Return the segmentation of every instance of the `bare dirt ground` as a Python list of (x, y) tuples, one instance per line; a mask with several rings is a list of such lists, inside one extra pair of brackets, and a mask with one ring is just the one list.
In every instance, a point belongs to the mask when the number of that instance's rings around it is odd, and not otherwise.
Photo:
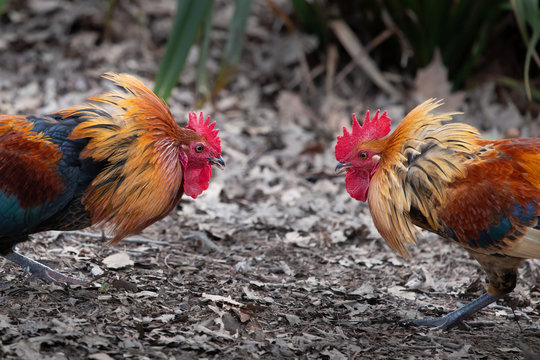
[[(396, 256), (376, 233), (366, 205), (353, 200), (345, 192), (343, 178), (334, 176), (333, 144), (341, 125), (350, 123), (350, 112), (384, 107), (396, 123), (410, 107), (378, 93), (357, 69), (328, 89), (321, 85), (315, 70), (310, 74), (315, 86), (311, 88), (302, 69), (299, 46), (309, 49), (311, 40), (298, 34), (286, 35), (276, 30), (276, 21), (263, 2), (255, 2), (249, 25), (243, 60), (234, 81), (203, 109), (219, 122), (227, 170), (215, 172), (208, 191), (197, 200), (185, 199), (169, 217), (114, 247), (108, 247), (98, 228), (75, 233), (43, 233), (20, 247), (21, 252), (66, 273), (91, 280), (89, 287), (64, 287), (24, 281), (20, 269), (0, 259), (0, 359), (75, 359), (306, 358), (343, 359), (399, 358), (540, 359), (540, 261), (528, 261), (522, 268), (519, 283), (511, 298), (483, 310), (468, 323), (471, 329), (440, 332), (399, 324), (400, 319), (444, 314), (484, 293), (484, 272), (463, 250), (429, 234), (413, 249), (410, 261)], [(98, 76), (107, 71), (133, 73), (150, 85), (163, 52), (176, 1), (119, 2), (107, 36), (103, 36), (105, 2), (35, 0), (14, 5), (0, 20), (0, 113), (42, 113), (77, 104), (110, 86)], [(534, 135), (538, 120), (521, 116), (513, 106), (496, 104), (489, 86), (466, 95), (469, 101), (460, 105), (468, 115), (460, 119), (474, 123), (490, 134), (513, 127)], [(194, 103), (195, 58), (191, 56), (180, 84), (168, 101), (178, 121), (184, 122)], [(218, 60), (226, 34), (221, 26), (230, 14), (230, 6), (220, 3), (211, 53)], [(119, 260), (108, 256), (122, 253), (130, 258), (119, 268)], [(493, 114), (507, 114), (504, 123), (495, 124)], [(220, 62), (210, 59), (208, 69), (215, 72)]]

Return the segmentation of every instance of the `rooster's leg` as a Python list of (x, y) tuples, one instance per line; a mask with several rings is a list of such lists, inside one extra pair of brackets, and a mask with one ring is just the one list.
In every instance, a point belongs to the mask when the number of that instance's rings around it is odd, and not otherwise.
[(429, 326), (436, 330), (444, 330), (456, 325), (464, 325), (463, 320), (469, 317), (481, 309), (498, 300), (498, 296), (487, 293), (470, 303), (442, 317), (438, 318), (410, 319), (403, 320), (403, 322), (412, 323), (421, 326)]
[(4, 257), (23, 268), (25, 273), (29, 272), (33, 275), (28, 279), (37, 278), (47, 283), (83, 285), (88, 283), (86, 281), (64, 275), (56, 271), (13, 250), (8, 253)]

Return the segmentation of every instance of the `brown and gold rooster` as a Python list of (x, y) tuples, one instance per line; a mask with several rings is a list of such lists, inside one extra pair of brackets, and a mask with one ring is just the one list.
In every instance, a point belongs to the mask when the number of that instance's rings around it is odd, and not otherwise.
[(184, 194), (195, 198), (208, 188), (213, 165), (223, 168), (225, 164), (221, 156), (221, 146), (218, 131), (208, 118), (191, 113), (186, 129), (176, 124), (167, 105), (132, 75), (107, 73), (104, 77), (124, 89), (89, 98), (93, 103), (66, 109), (44, 116), (26, 116), (0, 115), (0, 254), (29, 271), (33, 276), (48, 281), (71, 283), (83, 283), (83, 281), (65, 276), (16, 252), (13, 246), (28, 239), (30, 234), (48, 230), (70, 230), (81, 229), (95, 224), (106, 225), (114, 236), (112, 244), (125, 237), (139, 232), (151, 224), (165, 217), (175, 206)]
[(338, 163), (336, 173), (346, 173), (345, 184), (350, 196), (361, 201), (369, 200), (369, 207), (375, 225), (381, 235), (392, 248), (404, 257), (409, 255), (407, 245), (416, 243), (417, 226), (437, 234), (465, 248), (485, 268), (489, 284), (487, 293), (473, 302), (443, 317), (414, 320), (415, 324), (444, 328), (459, 324), (467, 317), (512, 291), (516, 284), (518, 266), (527, 258), (540, 258), (540, 138), (520, 138), (490, 141), (480, 139), (476, 128), (460, 123), (446, 123), (454, 114), (433, 114), (432, 111), (441, 103), (429, 100), (411, 111), (388, 137), (390, 121), (385, 112), (380, 117), (378, 111), (371, 120), (368, 112), (362, 127), (353, 115), (352, 133), (345, 128), (343, 135), (338, 138), (334, 153)]

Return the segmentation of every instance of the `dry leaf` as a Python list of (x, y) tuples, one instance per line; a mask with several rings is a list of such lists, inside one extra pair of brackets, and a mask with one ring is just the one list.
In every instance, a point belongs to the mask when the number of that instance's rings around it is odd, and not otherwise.
[(203, 300), (211, 301), (219, 303), (225, 303), (236, 306), (244, 306), (243, 304), (237, 301), (233, 300), (230, 296), (226, 297), (218, 295), (215, 295), (203, 293), (202, 296)]
[(120, 252), (109, 256), (104, 259), (102, 261), (105, 266), (110, 269), (119, 269), (134, 265), (134, 264), (133, 260), (131, 260), (128, 254), (124, 252)]
[(95, 360), (114, 360), (112, 357), (105, 353), (93, 353), (95, 354), (90, 354), (88, 355), (88, 359)]
[(409, 291), (404, 287), (395, 285), (397, 286), (388, 287), (388, 293), (393, 295), (399, 297), (410, 300), (415, 300), (417, 295), (413, 292)]
[(415, 81), (416, 89), (420, 99), (417, 101), (420, 103), (430, 98), (444, 99), (444, 104), (438, 109), (452, 111), (457, 111), (462, 108), (465, 97), (465, 93), (460, 91), (453, 93), (451, 90), (452, 86), (448, 79), (448, 72), (442, 61), (439, 51), (436, 51), (430, 64), (425, 68), (418, 70)]

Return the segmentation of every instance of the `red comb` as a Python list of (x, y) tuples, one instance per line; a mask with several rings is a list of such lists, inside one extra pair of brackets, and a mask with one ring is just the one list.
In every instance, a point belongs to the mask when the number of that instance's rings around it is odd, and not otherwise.
[(217, 151), (221, 154), (221, 144), (220, 139), (218, 135), (219, 130), (214, 128), (216, 124), (215, 121), (210, 124), (210, 115), (205, 120), (204, 115), (201, 111), (199, 119), (197, 119), (197, 113), (193, 112), (189, 114), (189, 118), (188, 123), (186, 128), (194, 131), (203, 136), (210, 145)]
[(362, 140), (378, 139), (387, 135), (390, 131), (391, 120), (384, 111), (379, 118), (379, 109), (371, 120), (369, 110), (367, 110), (363, 125), (360, 125), (354, 113), (352, 115), (352, 133), (349, 133), (345, 125), (343, 128), (343, 135), (337, 137), (337, 143), (335, 149), (335, 156), (338, 161), (345, 161), (358, 142)]

